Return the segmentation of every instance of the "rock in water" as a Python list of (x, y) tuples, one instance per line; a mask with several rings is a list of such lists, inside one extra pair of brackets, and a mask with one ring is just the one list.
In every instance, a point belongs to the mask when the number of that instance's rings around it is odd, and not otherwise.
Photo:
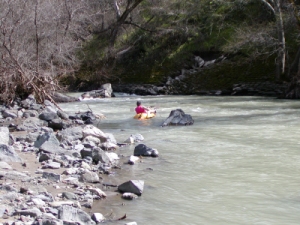
[(179, 109), (176, 109), (171, 111), (169, 117), (163, 122), (162, 126), (179, 125), (191, 125), (195, 122), (194, 121), (191, 116), (192, 115), (186, 114), (185, 114), (183, 110)]

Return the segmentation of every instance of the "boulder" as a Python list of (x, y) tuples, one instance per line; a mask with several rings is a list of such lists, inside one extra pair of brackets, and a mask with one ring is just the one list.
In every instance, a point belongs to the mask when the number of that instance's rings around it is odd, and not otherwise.
[(73, 127), (67, 128), (58, 133), (57, 132), (57, 137), (59, 141), (63, 142), (64, 141), (74, 141), (78, 139), (82, 139), (83, 137), (83, 128), (79, 126), (75, 127)]
[(78, 101), (78, 98), (70, 96), (69, 96), (66, 94), (61, 93), (57, 92), (54, 92), (52, 96), (51, 96), (54, 101), (58, 103), (67, 102), (73, 102)]
[(98, 90), (94, 90), (86, 93), (84, 93), (81, 95), (81, 99), (99, 98), (109, 98), (113, 96), (113, 92), (112, 87), (110, 83), (106, 83), (108, 84), (103, 84)]
[(3, 118), (13, 118), (13, 119), (18, 117), (17, 114), (17, 112), (13, 110), (6, 110), (2, 111), (2, 114)]
[(104, 221), (105, 221), (105, 217), (100, 213), (94, 213), (91, 218), (93, 218), (91, 219), (97, 223), (100, 223)]
[(18, 125), (17, 130), (20, 131), (31, 131), (40, 129), (42, 126), (46, 126), (47, 124), (47, 122), (39, 119), (36, 117), (30, 117), (26, 119), (25, 119), (22, 124)]
[(185, 114), (183, 110), (179, 109), (176, 109), (171, 111), (168, 118), (163, 122), (162, 126), (179, 125), (191, 125), (195, 122), (189, 114)]
[(54, 133), (47, 132), (45, 133), (40, 134), (34, 144), (34, 147), (39, 148), (39, 150), (48, 153), (56, 154), (63, 153), (67, 152), (58, 145), (60, 144)]
[(144, 185), (144, 181), (142, 180), (130, 180), (118, 186), (118, 191), (123, 192), (121, 193), (125, 193), (127, 192), (135, 194), (139, 196), (143, 193)]
[[(82, 210), (68, 205), (63, 205), (59, 210), (58, 218), (64, 221), (69, 222), (76, 222), (76, 224), (85, 225), (95, 225), (96, 223), (92, 220), (90, 215)], [(65, 222), (64, 223), (65, 225)]]
[(134, 150), (134, 156), (147, 156), (158, 157), (158, 153), (159, 154), (157, 150), (146, 146), (147, 145), (141, 144), (140, 144), (136, 146)]
[(21, 101), (20, 106), (23, 108), (28, 109), (34, 104), (36, 104), (36, 100), (34, 96), (35, 95), (29, 95), (25, 100)]
[(99, 129), (96, 127), (92, 125), (86, 125), (83, 129), (83, 137), (92, 136), (97, 138), (100, 139), (101, 142), (106, 142), (107, 140), (107, 135)]
[(96, 172), (86, 171), (85, 173), (81, 175), (80, 180), (81, 182), (92, 183), (99, 183), (100, 181), (98, 174)]
[(22, 160), (14, 150), (15, 149), (11, 146), (6, 145), (4, 144), (0, 144), (0, 161), (9, 162), (22, 162)]

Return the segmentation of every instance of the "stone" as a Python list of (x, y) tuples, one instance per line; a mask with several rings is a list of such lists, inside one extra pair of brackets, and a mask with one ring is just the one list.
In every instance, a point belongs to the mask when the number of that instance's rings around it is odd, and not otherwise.
[(57, 119), (58, 117), (57, 113), (55, 112), (42, 112), (39, 116), (38, 118), (45, 121), (50, 121), (54, 119)]
[(94, 172), (88, 171), (85, 172), (85, 173), (80, 176), (80, 180), (81, 182), (94, 183), (99, 183), (100, 181), (98, 174)]
[(100, 223), (105, 221), (105, 216), (104, 218), (103, 214), (99, 213), (94, 213), (91, 218), (91, 219), (97, 223)]
[(158, 153), (159, 154), (157, 150), (146, 146), (147, 145), (141, 144), (140, 144), (136, 146), (134, 150), (134, 156), (147, 156), (158, 157)]
[(22, 160), (14, 150), (15, 149), (11, 146), (6, 145), (4, 144), (0, 144), (0, 161), (9, 162), (22, 162)]
[(144, 181), (142, 180), (130, 180), (118, 186), (118, 190), (123, 193), (125, 193), (127, 192), (135, 194), (139, 196), (143, 193), (144, 185)]
[(13, 214), (16, 215), (21, 215), (33, 217), (38, 217), (42, 215), (42, 213), (38, 208), (34, 207), (30, 209), (20, 210), (15, 210), (17, 211)]
[(78, 101), (78, 98), (70, 96), (66, 94), (57, 92), (54, 92), (52, 96), (51, 96), (54, 101), (58, 103), (69, 102), (73, 102)]
[(61, 181), (61, 175), (49, 172), (43, 172), (42, 177), (52, 181), (58, 182), (56, 181)]
[(71, 192), (63, 192), (62, 195), (63, 198), (65, 198), (69, 200), (77, 200), (78, 199), (77, 195)]
[(72, 207), (73, 206), (63, 205), (59, 210), (58, 219), (60, 219), (67, 222), (76, 222), (80, 224), (81, 225), (94, 225), (96, 224), (87, 213), (80, 209)]
[(2, 111), (2, 114), (3, 118), (10, 118), (14, 119), (17, 118), (17, 112), (15, 112), (11, 110), (6, 110)]
[(131, 155), (128, 161), (128, 164), (133, 165), (140, 160), (140, 158), (136, 156)]
[(183, 126), (187, 125), (191, 125), (195, 122), (189, 114), (185, 114), (183, 110), (179, 109), (176, 109), (171, 111), (168, 118), (163, 122), (162, 127), (166, 126), (175, 125), (183, 125)]
[(76, 126), (78, 127), (73, 127), (67, 128), (61, 131), (57, 134), (57, 138), (60, 142), (67, 141), (73, 141), (84, 138), (83, 137), (83, 128), (80, 126)]
[(86, 125), (83, 129), (83, 135), (84, 137), (91, 136), (98, 138), (102, 141), (100, 142), (105, 142), (107, 139), (107, 135), (99, 129), (96, 127), (92, 125)]
[(1, 161), (0, 162), (0, 169), (6, 169), (11, 170), (12, 168), (8, 163)]
[(0, 144), (9, 145), (9, 131), (8, 127), (0, 127)]
[(127, 192), (126, 192), (122, 194), (122, 198), (126, 199), (127, 200), (132, 200), (137, 198), (139, 197), (135, 194)]

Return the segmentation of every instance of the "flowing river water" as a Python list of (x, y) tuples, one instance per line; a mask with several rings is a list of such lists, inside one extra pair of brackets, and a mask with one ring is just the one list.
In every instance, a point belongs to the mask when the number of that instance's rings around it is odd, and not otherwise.
[[(149, 147), (156, 148), (159, 152), (159, 158), (144, 158), (142, 162), (132, 166), (124, 164), (124, 169), (120, 170), (121, 175), (109, 175), (107, 182), (114, 183), (132, 179), (145, 181), (144, 193), (138, 199), (131, 201), (123, 201), (119, 195), (112, 200), (102, 200), (93, 207), (94, 211), (100, 212), (106, 216), (120, 217), (126, 213), (127, 217), (126, 222), (135, 221), (140, 225), (162, 224), (167, 225), (277, 225), (300, 225), (300, 102), (260, 97), (219, 97), (197, 96), (133, 96), (119, 94), (114, 98), (60, 104), (61, 108), (67, 112), (72, 113), (91, 109), (95, 113), (103, 113), (106, 117), (98, 126), (104, 133), (113, 133), (116, 139), (120, 143), (124, 141), (132, 134), (142, 134), (145, 139), (143, 143)], [(194, 126), (185, 126), (159, 127), (168, 116), (170, 111), (179, 108), (194, 118)], [(157, 116), (151, 120), (141, 121), (133, 119), (136, 100), (141, 100), (144, 105), (148, 106), (152, 105), (157, 107)], [(119, 149), (122, 156), (127, 157), (133, 154), (134, 146)], [(124, 220), (112, 224), (125, 224)]]

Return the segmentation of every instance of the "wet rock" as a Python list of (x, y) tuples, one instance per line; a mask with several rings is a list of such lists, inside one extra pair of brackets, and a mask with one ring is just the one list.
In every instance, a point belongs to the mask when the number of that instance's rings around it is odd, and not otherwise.
[(168, 118), (163, 122), (162, 126), (179, 125), (191, 125), (195, 122), (189, 114), (185, 114), (182, 109), (176, 109), (171, 111)]
[(123, 193), (125, 193), (127, 192), (135, 194), (139, 196), (143, 193), (144, 185), (144, 181), (142, 180), (130, 180), (118, 186), (118, 190)]
[(133, 165), (140, 160), (140, 158), (136, 156), (132, 156), (134, 155), (130, 156), (129, 161), (128, 159), (128, 164)]
[(159, 154), (157, 150), (146, 146), (147, 145), (141, 144), (140, 144), (136, 146), (134, 150), (134, 156), (145, 156), (158, 157), (158, 153)]
[(139, 197), (135, 194), (126, 192), (122, 194), (122, 198), (128, 200), (132, 200), (137, 198)]

